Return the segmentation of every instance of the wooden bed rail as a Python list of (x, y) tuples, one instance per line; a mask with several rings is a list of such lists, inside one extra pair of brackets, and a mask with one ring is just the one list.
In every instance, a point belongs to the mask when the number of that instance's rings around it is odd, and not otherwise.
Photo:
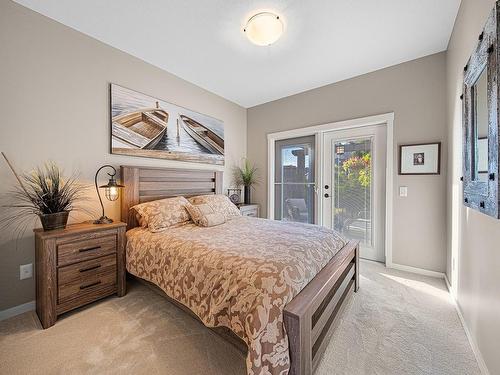
[(316, 276), (284, 309), (284, 320), (288, 336), (291, 361), (290, 375), (311, 375), (316, 368), (338, 321), (339, 312), (345, 307), (344, 301), (349, 294), (359, 289), (359, 243), (351, 240)]

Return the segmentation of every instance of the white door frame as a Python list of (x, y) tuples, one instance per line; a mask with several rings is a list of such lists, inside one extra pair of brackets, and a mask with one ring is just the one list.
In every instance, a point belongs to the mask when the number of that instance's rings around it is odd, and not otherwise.
[[(322, 151), (324, 133), (330, 131), (356, 128), (375, 125), (386, 125), (387, 140), (386, 143), (387, 150), (386, 163), (386, 214), (385, 237), (385, 252), (386, 266), (390, 268), (393, 264), (392, 259), (392, 238), (393, 216), (393, 206), (394, 156), (394, 112), (384, 114), (318, 125), (274, 133), (267, 134), (268, 144), (268, 201), (267, 214), (269, 219), (274, 219), (274, 201), (275, 191), (274, 187), (275, 165), (275, 142), (279, 140), (298, 137), (315, 135), (315, 155), (321, 155)], [(323, 162), (322, 158), (316, 158), (316, 179), (317, 193), (322, 194), (323, 180)], [(322, 199), (316, 199), (315, 208), (317, 224), (322, 225)]]

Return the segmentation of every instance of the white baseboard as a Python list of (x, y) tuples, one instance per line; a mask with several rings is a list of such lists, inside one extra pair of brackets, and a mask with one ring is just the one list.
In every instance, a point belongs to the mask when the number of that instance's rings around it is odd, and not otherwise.
[(450, 282), (449, 281), (448, 276), (447, 278), (446, 272), (444, 278), (448, 291), (449, 291), (452, 298), (455, 304), (455, 297), (454, 291)]
[(16, 306), (13, 307), (5, 310), (0, 311), (0, 321), (4, 320), (17, 315), (30, 311), (35, 310), (36, 306), (36, 301), (30, 301), (30, 302)]
[(481, 372), (484, 375), (491, 375), (485, 363), (481, 353), (468, 327), (464, 318), (460, 307), (457, 300), (455, 299), (451, 285), (446, 275), (444, 276), (445, 280), (452, 302), (454, 305), (460, 320), (469, 342), (476, 359)]
[(440, 278), (444, 279), (445, 278), (445, 274), (441, 272), (433, 271), (415, 267), (400, 264), (389, 262), (387, 262), (386, 265), (387, 268), (391, 268), (409, 272), (432, 277)]

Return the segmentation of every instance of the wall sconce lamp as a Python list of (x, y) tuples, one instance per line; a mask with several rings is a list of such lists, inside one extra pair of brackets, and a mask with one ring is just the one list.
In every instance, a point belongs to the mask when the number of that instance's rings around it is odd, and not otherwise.
[[(104, 165), (98, 169), (95, 175), (95, 187), (98, 195), (102, 210), (102, 215), (99, 219), (94, 221), (94, 224), (108, 224), (113, 222), (113, 220), (105, 216), (104, 208), (100, 194), (99, 188), (105, 188), (105, 197), (110, 201), (116, 201), (119, 196), (119, 189), (124, 187), (123, 185), (117, 184), (115, 177), (116, 173), (116, 169), (110, 165)], [(105, 168), (110, 168), (114, 171), (111, 173), (107, 173), (109, 177), (109, 181), (106, 185), (102, 185), (98, 187), (98, 175), (100, 171)]]

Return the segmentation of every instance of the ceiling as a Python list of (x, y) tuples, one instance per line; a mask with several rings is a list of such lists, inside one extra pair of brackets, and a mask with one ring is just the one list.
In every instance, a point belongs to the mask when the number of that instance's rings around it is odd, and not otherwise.
[[(15, 0), (20, 4), (139, 58), (247, 108), (270, 101), (441, 51), (446, 49), (461, 0), (266, 0), (106, 0)], [(242, 30), (247, 18), (261, 10), (275, 11), (285, 23), (285, 33), (274, 45), (263, 47), (255, 46), (247, 40)]]

